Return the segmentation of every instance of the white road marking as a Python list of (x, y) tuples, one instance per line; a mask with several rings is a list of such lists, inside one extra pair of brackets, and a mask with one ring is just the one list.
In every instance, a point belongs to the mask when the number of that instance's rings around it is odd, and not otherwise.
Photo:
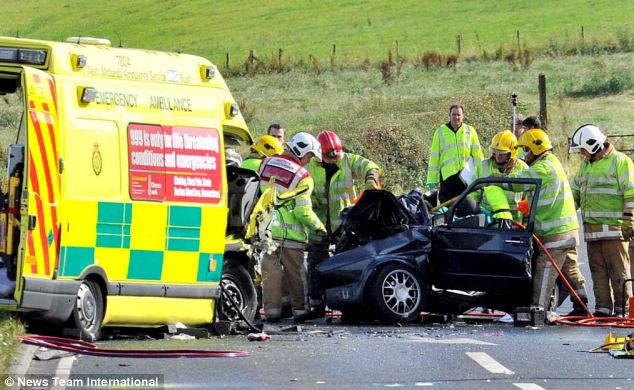
[(502, 365), (486, 353), (482, 352), (466, 352), (466, 355), (473, 359), (477, 363), (487, 370), (492, 373), (497, 374), (513, 375), (515, 373)]
[(498, 344), (491, 343), (469, 338), (443, 338), (421, 337), (414, 336), (410, 337), (407, 337), (402, 340), (412, 342), (410, 341), (427, 343), (446, 344), (462, 344), (485, 345), (490, 345), (495, 346)]
[[(65, 357), (61, 358), (57, 366), (56, 370), (55, 375), (58, 379), (59, 382), (65, 381), (69, 378), (71, 371), (72, 366), (75, 360), (76, 360), (75, 356)], [(66, 386), (52, 386), (51, 389), (62, 390), (66, 388)]]
[(513, 383), (513, 385), (523, 390), (544, 390), (546, 389), (534, 383)]

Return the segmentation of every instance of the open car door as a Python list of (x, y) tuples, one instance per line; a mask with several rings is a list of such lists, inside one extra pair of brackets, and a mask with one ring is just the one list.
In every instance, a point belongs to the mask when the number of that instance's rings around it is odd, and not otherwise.
[[(438, 222), (443, 216), (436, 216), (432, 233), (432, 244), (431, 265), (434, 283), (438, 287), (446, 289), (469, 290), (480, 291), (498, 294), (515, 293), (530, 291), (531, 286), (533, 247), (532, 235), (539, 191), (541, 186), (541, 180), (535, 179), (490, 178), (475, 180), (458, 198), (444, 215), (444, 224)], [(524, 216), (525, 227), (516, 224), (512, 229), (505, 229), (486, 223), (485, 214), (471, 215), (461, 218), (456, 218), (456, 211), (469, 195), (481, 190), (488, 185), (499, 185), (503, 183), (511, 184), (516, 188), (522, 186), (533, 195), (528, 197), (531, 201), (528, 216)]]

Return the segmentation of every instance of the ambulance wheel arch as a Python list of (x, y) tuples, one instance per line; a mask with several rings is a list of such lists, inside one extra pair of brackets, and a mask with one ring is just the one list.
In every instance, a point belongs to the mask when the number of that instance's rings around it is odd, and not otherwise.
[[(253, 267), (248, 267), (248, 259), (243, 255), (226, 253), (224, 262), (221, 282), (222, 288), (235, 302), (246, 319), (252, 322), (255, 317), (258, 304), (257, 294), (252, 275), (247, 271)], [(241, 321), (237, 311), (225, 296), (223, 296), (222, 303), (221, 318), (233, 321)]]
[(100, 338), (105, 310), (105, 295), (102, 285), (98, 282), (96, 277), (92, 276), (83, 280), (77, 292), (75, 303), (73, 309), (73, 318), (81, 340), (88, 341), (96, 341)]

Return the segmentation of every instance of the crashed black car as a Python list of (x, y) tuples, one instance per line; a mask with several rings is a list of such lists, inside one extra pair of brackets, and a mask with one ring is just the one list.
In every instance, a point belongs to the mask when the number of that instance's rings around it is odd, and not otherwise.
[[(327, 306), (342, 312), (344, 320), (375, 319), (386, 323), (411, 322), (423, 312), (459, 314), (472, 307), (480, 306), (511, 312), (517, 307), (530, 305), (532, 285), (532, 264), (536, 254), (532, 234), (541, 180), (529, 179), (485, 178), (474, 181), (445, 213), (432, 215), (422, 195), (415, 191), (399, 198), (386, 191), (366, 191), (354, 206), (344, 211), (341, 235), (334, 255), (317, 266), (317, 274), (326, 294)], [(524, 224), (510, 229), (487, 223), (486, 215), (481, 213), (459, 217), (455, 215), (469, 194), (495, 183), (514, 183), (528, 185), (534, 194)], [(553, 298), (558, 306), (566, 296), (559, 296), (559, 288)]]

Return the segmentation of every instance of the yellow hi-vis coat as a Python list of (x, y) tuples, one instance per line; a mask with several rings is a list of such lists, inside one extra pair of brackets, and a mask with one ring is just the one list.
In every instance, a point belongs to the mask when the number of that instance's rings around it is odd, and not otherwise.
[(441, 125), (434, 133), (429, 161), (426, 183), (429, 185), (438, 183), (455, 174), (460, 172), (471, 156), (477, 161), (484, 158), (478, 136), (475, 128), (464, 123), (455, 132), (445, 124)]
[(624, 213), (631, 214), (634, 207), (634, 164), (628, 156), (616, 150), (610, 144), (609, 149), (601, 159), (593, 162), (583, 161), (581, 167), (571, 183), (572, 191), (576, 204), (580, 206), (584, 224), (584, 238), (588, 241), (611, 239), (623, 239), (621, 228)]
[[(530, 178), (542, 180), (535, 218), (535, 233), (542, 241), (546, 248), (574, 248), (578, 243), (578, 221), (572, 192), (565, 172), (556, 156), (550, 152), (546, 152), (533, 161), (528, 169), (510, 174), (510, 178)], [(505, 189), (510, 189), (517, 192), (530, 191), (533, 186), (518, 184), (504, 185)]]
[(306, 188), (295, 192), (299, 193), (291, 199), (286, 201), (276, 212), (271, 223), (271, 232), (274, 239), (284, 241), (283, 247), (293, 247), (300, 248), (308, 242), (308, 231), (324, 230), (324, 226), (312, 209), (311, 194), (314, 188), (314, 184), (309, 172), (290, 157), (283, 155), (269, 158), (263, 161), (260, 170), (260, 187), (263, 192), (269, 182), (274, 178), (274, 185), (278, 193), (282, 194), (286, 192)]
[(342, 210), (352, 205), (357, 196), (355, 185), (355, 181), (364, 181), (371, 186), (376, 185), (376, 181), (372, 179), (368, 180), (368, 176), (373, 177), (372, 171), (378, 171), (379, 175), (382, 173), (380, 167), (375, 163), (368, 159), (358, 155), (344, 152), (341, 158), (336, 163), (338, 170), (333, 174), (328, 183), (326, 181), (326, 170), (313, 158), (307, 167), (314, 181), (315, 185), (313, 193), (313, 207), (317, 215), (323, 223), (327, 225), (328, 216), (330, 219), (329, 233), (335, 232), (342, 222), (340, 215)]
[[(511, 170), (507, 173), (500, 172), (500, 170), (494, 165), (494, 158), (489, 158), (476, 164), (476, 171), (475, 178), (498, 177), (502, 177), (528, 169), (528, 165), (523, 160), (516, 159), (515, 164)], [(522, 193), (517, 193), (510, 191), (505, 191), (509, 207), (514, 220), (521, 223), (523, 216), (518, 210), (518, 204), (522, 197)], [(474, 199), (477, 202), (483, 201), (482, 206), (488, 209), (492, 209), (487, 203), (488, 197), (482, 199), (477, 192), (472, 194)]]

